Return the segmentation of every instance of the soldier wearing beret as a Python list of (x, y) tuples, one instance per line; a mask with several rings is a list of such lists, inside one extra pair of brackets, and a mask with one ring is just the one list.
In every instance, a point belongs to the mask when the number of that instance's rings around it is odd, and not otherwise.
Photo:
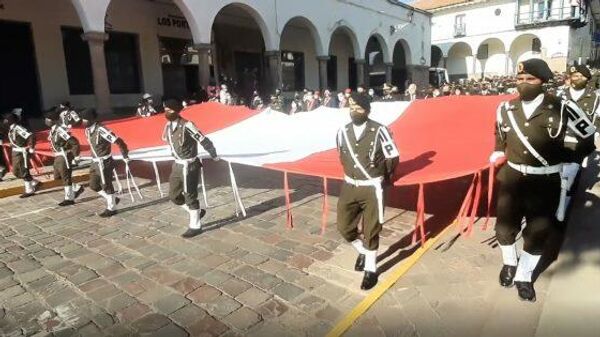
[[(344, 179), (337, 206), (337, 226), (340, 233), (346, 240), (352, 244), (359, 254), (355, 264), (355, 271), (364, 271), (361, 289), (366, 290), (370, 289), (377, 284), (377, 272), (376, 263), (379, 238), (383, 222), (383, 193), (382, 182), (390, 181), (398, 161), (399, 154), (391, 135), (385, 126), (378, 123), (369, 118), (370, 106), (369, 98), (365, 94), (353, 93), (349, 100), (350, 114), (352, 122), (339, 129), (337, 136), (337, 145), (344, 172)], [(363, 239), (359, 238), (357, 225), (361, 215), (363, 219)]]
[(169, 180), (169, 197), (173, 203), (182, 207), (189, 213), (189, 223), (188, 230), (181, 235), (188, 238), (201, 234), (202, 230), (200, 219), (205, 215), (206, 210), (200, 210), (198, 198), (198, 183), (201, 164), (198, 155), (198, 143), (204, 148), (215, 161), (219, 160), (216, 149), (210, 139), (203, 135), (194, 123), (181, 117), (180, 113), (183, 107), (177, 100), (168, 100), (164, 105), (165, 117), (168, 121), (164, 128), (163, 139), (169, 144), (172, 154), (175, 159)]
[[(562, 164), (570, 159), (564, 144), (564, 139), (572, 111), (572, 107), (543, 91), (542, 85), (554, 76), (546, 63), (539, 59), (531, 59), (518, 64), (517, 83), (518, 98), (500, 104), (497, 112), (496, 141), (495, 151), (490, 157), (490, 162), (499, 165), (505, 157), (507, 163), (498, 172), (499, 189), (497, 204), (496, 236), (502, 252), (503, 264), (499, 277), (501, 286), (510, 287), (516, 285), (519, 298), (526, 301), (536, 301), (536, 295), (533, 285), (532, 274), (540, 259), (548, 236), (558, 223), (558, 216), (564, 188), (564, 182), (561, 178)], [(524, 217), (526, 221), (526, 225), (522, 232), (524, 242), (522, 253), (518, 256), (515, 241), (522, 228), (520, 223)]]
[(53, 166), (55, 180), (61, 179), (63, 183), (65, 196), (63, 200), (57, 205), (64, 206), (74, 205), (74, 201), (84, 190), (83, 186), (73, 183), (72, 178), (72, 172), (80, 152), (80, 145), (78, 140), (70, 134), (68, 127), (63, 125), (58, 110), (51, 110), (45, 114), (45, 123), (50, 129), (48, 138), (50, 142), (51, 148), (55, 156)]
[(25, 198), (34, 195), (40, 183), (32, 177), (29, 170), (29, 160), (34, 152), (35, 144), (35, 135), (23, 126), (19, 124), (19, 117), (13, 112), (3, 114), (2, 123), (7, 132), (7, 138), (11, 146), (11, 152), (12, 172), (16, 178), (23, 179), (24, 183), (24, 192), (19, 198)]
[[(598, 107), (600, 104), (600, 94), (597, 89), (589, 86), (589, 81), (592, 76), (590, 70), (584, 65), (575, 65), (568, 68), (569, 82), (569, 87), (559, 92), (558, 96), (564, 100), (570, 101), (577, 105), (586, 115), (586, 117), (598, 128), (600, 121), (597, 117)], [(565, 138), (565, 145), (570, 152), (571, 158), (569, 168), (570, 174), (576, 177), (571, 189), (572, 191), (576, 190), (578, 183), (579, 172), (585, 158), (595, 150), (594, 137), (583, 138), (578, 136), (573, 130), (568, 128)], [(569, 200), (572, 196), (573, 195), (569, 195)]]
[(124, 160), (128, 162), (128, 149), (126, 144), (121, 138), (117, 136), (108, 128), (98, 121), (97, 114), (94, 109), (88, 109), (83, 112), (81, 117), (85, 128), (85, 135), (90, 147), (92, 158), (92, 164), (90, 168), (89, 183), (90, 188), (104, 198), (107, 205), (105, 210), (98, 215), (103, 218), (111, 217), (117, 213), (116, 206), (119, 202), (119, 198), (115, 196), (114, 188), (112, 183), (113, 171), (115, 167), (115, 163), (112, 156), (112, 144), (116, 144), (119, 148)]

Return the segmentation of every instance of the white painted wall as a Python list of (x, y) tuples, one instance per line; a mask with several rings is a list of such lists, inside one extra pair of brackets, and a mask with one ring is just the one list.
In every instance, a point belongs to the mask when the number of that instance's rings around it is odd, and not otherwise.
[[(329, 54), (332, 33), (340, 26), (346, 26), (351, 32), (351, 43), (345, 45), (334, 41), (333, 53), (338, 56), (338, 87), (347, 87), (347, 60), (350, 55), (363, 59), (368, 39), (375, 34), (380, 35), (386, 55), (384, 60), (390, 63), (395, 43), (403, 38), (410, 49), (411, 60), (407, 60), (407, 64), (421, 64), (422, 57), (428, 65), (430, 61), (430, 15), (392, 4), (385, 0), (306, 0), (302, 1), (276, 0), (269, 1), (261, 0), (173, 0), (174, 6), (141, 0), (2, 0), (4, 7), (0, 12), (0, 19), (32, 23), (32, 27), (43, 107), (48, 108), (66, 99), (78, 106), (94, 106), (95, 99), (93, 95), (70, 96), (60, 29), (61, 25), (81, 27), (88, 32), (104, 32), (106, 16), (113, 30), (137, 34), (139, 40), (140, 71), (142, 78), (142, 92), (161, 94), (163, 89), (158, 36), (192, 38), (197, 43), (211, 43), (212, 26), (216, 16), (223, 7), (232, 3), (242, 7), (250, 14), (260, 27), (267, 50), (278, 50), (282, 42), (285, 49), (304, 50), (306, 59), (306, 86), (318, 88), (318, 67), (316, 56)], [(286, 23), (295, 16), (303, 16), (314, 25), (316, 33), (310, 45), (298, 32), (291, 32), (291, 37), (286, 37), (283, 31)], [(157, 17), (169, 14), (183, 16), (187, 19), (190, 30), (158, 28)], [(140, 95), (111, 95), (111, 103), (114, 107), (133, 106), (138, 100)], [(399, 32), (390, 35), (390, 26), (406, 23)], [(412, 20), (409, 24), (409, 13), (412, 13)]]

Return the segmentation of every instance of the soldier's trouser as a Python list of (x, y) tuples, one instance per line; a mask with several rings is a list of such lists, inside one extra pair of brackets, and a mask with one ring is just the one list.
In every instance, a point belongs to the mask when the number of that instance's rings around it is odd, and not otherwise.
[(362, 212), (363, 220), (363, 237), (364, 235), (363, 246), (368, 250), (377, 250), (379, 246), (379, 235), (382, 229), (382, 225), (379, 220), (378, 202), (375, 193), (375, 188), (372, 186), (355, 186), (343, 182), (337, 206), (337, 224), (338, 230), (344, 239), (351, 242), (357, 239), (359, 235), (357, 226)]
[(175, 204), (180, 206), (186, 204), (190, 210), (199, 210), (198, 192), (199, 174), (201, 165), (199, 160), (197, 159), (185, 165), (180, 163), (174, 162), (172, 166), (172, 169), (169, 180), (169, 199)]
[(524, 251), (533, 255), (541, 255), (548, 236), (557, 226), (556, 212), (559, 202), (561, 190), (560, 174), (540, 175), (524, 175), (506, 165), (501, 168), (498, 176), (499, 188), (497, 203), (497, 220), (495, 228), (497, 239), (500, 245), (505, 246), (513, 245), (520, 230), (523, 216), (526, 220), (526, 226), (522, 234), (524, 241)]
[(115, 165), (112, 157), (110, 157), (101, 161), (101, 163), (93, 161), (90, 169), (89, 185), (92, 190), (96, 192), (104, 191), (109, 195), (114, 194), (114, 187), (112, 181), (113, 170)]
[(32, 181), (33, 179), (30, 173), (29, 168), (29, 162), (28, 164), (29, 157), (28, 155), (20, 152), (13, 151), (11, 156), (12, 164), (12, 171), (14, 176), (25, 181)]
[(59, 179), (62, 180), (64, 186), (68, 186), (72, 185), (72, 170), (68, 164), (64, 156), (59, 155), (55, 157), (53, 165), (54, 175), (54, 179), (57, 180)]

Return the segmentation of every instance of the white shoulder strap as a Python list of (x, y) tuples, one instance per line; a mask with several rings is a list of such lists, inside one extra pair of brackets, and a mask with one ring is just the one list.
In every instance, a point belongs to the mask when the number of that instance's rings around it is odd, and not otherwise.
[(528, 141), (518, 126), (514, 117), (513, 111), (508, 109), (507, 114), (508, 116), (511, 124), (517, 135), (519, 139), (523, 144), (536, 159), (545, 166), (549, 166), (548, 162), (544, 159)]
[(351, 144), (349, 141), (347, 133), (345, 127), (343, 127), (342, 130), (343, 135), (345, 141), (348, 146), (348, 150), (355, 164), (360, 171), (365, 175), (366, 179), (371, 180), (372, 178), (367, 172), (358, 159), (352, 148)]

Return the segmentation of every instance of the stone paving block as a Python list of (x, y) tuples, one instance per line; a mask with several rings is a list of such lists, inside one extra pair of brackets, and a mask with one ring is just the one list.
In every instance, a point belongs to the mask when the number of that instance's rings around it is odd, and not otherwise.
[(133, 322), (141, 318), (147, 314), (151, 312), (151, 310), (148, 306), (138, 302), (125, 308), (117, 312), (117, 316), (121, 322)]
[(240, 302), (249, 307), (255, 308), (273, 296), (255, 287), (251, 287), (236, 297), (236, 300)]
[(109, 312), (116, 312), (125, 308), (129, 307), (137, 302), (134, 298), (128, 295), (124, 294), (119, 294), (109, 299), (97, 301), (100, 303), (105, 303), (105, 306)]
[(291, 301), (297, 297), (304, 293), (304, 289), (301, 288), (289, 283), (281, 283), (273, 289), (273, 293), (283, 299), (287, 301)]
[(190, 335), (185, 331), (185, 330), (178, 326), (172, 323), (161, 328), (156, 331), (149, 334), (143, 336), (156, 337), (186, 337)]
[(95, 301), (100, 301), (105, 300), (117, 295), (121, 294), (121, 291), (114, 286), (109, 284), (107, 285), (106, 285), (91, 291), (86, 295)]
[(235, 278), (231, 278), (222, 284), (220, 287), (225, 293), (234, 298), (245, 291), (252, 287), (252, 285), (248, 283), (241, 280)]
[(203, 319), (204, 317), (208, 315), (206, 311), (198, 306), (192, 303), (186, 305), (174, 312), (169, 316), (173, 321), (180, 325), (184, 327), (190, 327), (198, 321)]
[(69, 288), (65, 288), (53, 294), (47, 297), (46, 296), (46, 301), (50, 306), (54, 307), (58, 306), (62, 304), (65, 304), (74, 299), (78, 297), (80, 295), (73, 290)]
[(265, 262), (259, 265), (258, 264), (258, 268), (266, 272), (273, 274), (275, 274), (280, 271), (287, 268), (286, 264), (283, 263), (276, 260), (270, 259)]
[(225, 263), (230, 260), (229, 258), (221, 255), (219, 255), (213, 254), (203, 258), (202, 261), (203, 264), (210, 268), (215, 268)]
[(214, 300), (221, 295), (220, 291), (209, 285), (204, 285), (192, 292), (187, 295), (189, 299), (196, 303), (205, 303), (210, 302)]
[(262, 317), (256, 312), (246, 307), (242, 307), (222, 319), (223, 321), (236, 329), (244, 331), (249, 329), (253, 326), (262, 321)]
[(160, 299), (153, 304), (161, 314), (168, 315), (176, 311), (186, 305), (190, 303), (190, 300), (180, 295), (171, 294), (167, 296)]
[(154, 313), (150, 313), (132, 323), (132, 327), (142, 334), (147, 333), (152, 333), (169, 324), (171, 324), (171, 322), (166, 316), (159, 314)]
[(271, 289), (283, 281), (270, 274), (264, 272), (258, 269), (248, 266), (244, 266), (234, 271), (234, 274), (252, 284), (263, 289)]
[(188, 277), (187, 277), (172, 285), (171, 287), (181, 294), (186, 295), (192, 292), (197, 289), (203, 285), (204, 285), (204, 282), (200, 281), (200, 280)]
[(179, 273), (174, 272), (166, 268), (161, 266), (156, 265), (147, 268), (143, 270), (143, 274), (157, 282), (166, 285), (171, 285), (176, 283), (184, 278), (185, 276)]
[(210, 314), (219, 317), (223, 317), (227, 315), (236, 310), (242, 306), (240, 303), (229, 297), (225, 295), (221, 295), (210, 302), (204, 304), (204, 306)]
[(89, 293), (100, 288), (107, 286), (109, 286), (108, 282), (102, 279), (95, 279), (90, 281), (89, 281), (82, 284), (78, 285), (78, 288), (82, 291), (86, 293)]
[(96, 315), (92, 317), (92, 321), (101, 329), (105, 329), (114, 325), (115, 323), (114, 317), (107, 313), (102, 313)]
[(271, 299), (266, 302), (262, 304), (258, 307), (257, 312), (265, 319), (274, 319), (280, 316), (288, 311), (288, 306), (279, 300), (275, 299)]
[(190, 336), (220, 336), (224, 333), (230, 329), (225, 325), (225, 324), (214, 318), (208, 315), (204, 316), (204, 317), (185, 329), (189, 332)]
[(220, 270), (214, 269), (207, 273), (202, 276), (201, 279), (206, 283), (216, 287), (220, 287), (222, 284), (231, 279), (232, 279), (233, 276)]
[(76, 273), (69, 277), (68, 280), (76, 286), (87, 282), (92, 280), (98, 278), (98, 274), (95, 272), (89, 269), (85, 268), (86, 269), (81, 269)]
[(265, 256), (253, 253), (249, 253), (240, 258), (241, 261), (249, 265), (258, 265), (268, 260), (269, 258)]

